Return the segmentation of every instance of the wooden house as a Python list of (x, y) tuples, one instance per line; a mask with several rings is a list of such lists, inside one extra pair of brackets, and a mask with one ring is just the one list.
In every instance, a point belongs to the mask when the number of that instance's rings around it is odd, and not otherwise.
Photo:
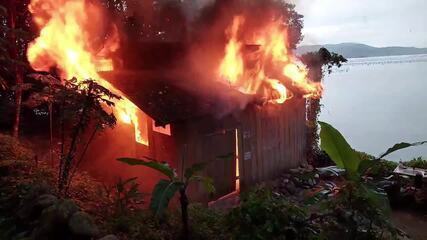
[[(186, 81), (175, 81), (175, 75), (164, 71), (170, 63), (166, 60), (175, 58), (169, 54), (181, 54), (171, 44), (156, 48), (151, 46), (143, 49), (151, 49), (154, 53), (144, 53), (152, 58), (159, 54), (161, 60), (152, 65), (132, 62), (128, 54), (128, 62), (122, 63), (126, 67), (112, 73), (105, 73), (104, 76), (108, 79), (142, 110), (140, 124), (146, 126), (147, 145), (130, 143), (131, 139), (117, 141), (109, 145), (106, 137), (101, 138), (102, 152), (115, 147), (119, 153), (114, 157), (138, 157), (147, 156), (168, 163), (180, 173), (185, 168), (197, 162), (210, 162), (205, 173), (213, 178), (216, 189), (215, 196), (210, 196), (198, 186), (191, 187), (191, 196), (195, 199), (206, 201), (216, 199), (240, 189), (245, 189), (261, 181), (272, 179), (286, 169), (295, 168), (305, 161), (306, 102), (304, 98), (295, 96), (283, 104), (260, 104), (254, 96), (247, 96), (235, 90), (216, 83), (191, 86), (199, 91), (192, 91), (180, 85)], [(146, 182), (143, 176), (151, 171), (141, 167), (137, 172), (132, 169), (132, 174), (143, 177), (142, 182)], [(157, 181), (159, 176), (151, 172), (148, 188)], [(125, 145), (135, 145), (134, 151), (122, 152)], [(120, 163), (114, 163), (115, 168), (130, 168), (127, 166), (119, 166)], [(115, 136), (122, 134), (115, 132)]]

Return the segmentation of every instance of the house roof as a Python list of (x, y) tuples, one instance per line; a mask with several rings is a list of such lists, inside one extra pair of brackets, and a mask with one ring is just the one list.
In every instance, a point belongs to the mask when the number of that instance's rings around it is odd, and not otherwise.
[(243, 94), (234, 89), (219, 82), (213, 82), (208, 85), (191, 81), (191, 86), (184, 86), (185, 80), (179, 79), (166, 75), (165, 72), (153, 71), (115, 71), (113, 72), (103, 73), (102, 76), (109, 80), (112, 84), (120, 90), (134, 103), (149, 116), (155, 120), (157, 125), (163, 125), (195, 118), (207, 115), (220, 116), (243, 109), (242, 104), (255, 101), (255, 97)]
[[(100, 74), (107, 79), (142, 110), (156, 121), (156, 125), (163, 125), (212, 114), (217, 117), (241, 110), (246, 107), (248, 103), (254, 103), (260, 100), (258, 96), (246, 95), (220, 81), (206, 79), (198, 81), (198, 77), (187, 73), (183, 66), (182, 62), (188, 52), (188, 45), (181, 42), (129, 42), (122, 45), (120, 61), (118, 70)], [(247, 45), (245, 49), (250, 52), (257, 49), (258, 45)]]

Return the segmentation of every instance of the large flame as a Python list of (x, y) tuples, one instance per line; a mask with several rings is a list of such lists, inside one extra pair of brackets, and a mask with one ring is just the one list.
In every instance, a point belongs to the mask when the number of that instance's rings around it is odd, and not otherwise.
[(244, 18), (239, 16), (239, 17), (234, 18), (233, 22), (229, 29), (227, 29), (227, 34), (230, 39), (226, 46), (225, 55), (220, 65), (220, 76), (224, 78), (233, 86), (237, 84), (239, 79), (243, 76), (244, 68), (243, 57), (241, 51), (242, 43), (238, 41), (238, 36), (237, 38), (238, 31), (240, 27), (243, 22)]
[[(319, 97), (322, 91), (322, 86), (318, 83), (313, 82), (307, 77), (308, 73), (307, 69), (292, 55), (288, 49), (287, 30), (280, 19), (272, 22), (260, 29), (255, 29), (249, 37), (242, 32), (245, 20), (244, 16), (239, 15), (234, 17), (232, 22), (226, 31), (228, 41), (225, 47), (225, 54), (219, 66), (219, 73), (220, 79), (227, 81), (234, 87), (245, 94), (255, 94), (260, 93), (270, 102), (281, 104), (291, 97), (285, 85), (292, 86), (293, 90), (297, 89), (305, 97)], [(258, 48), (249, 53), (245, 54), (244, 49), (244, 45), (254, 45)], [(247, 62), (251, 62), (251, 64), (244, 64)]]
[[(117, 50), (119, 44), (119, 40), (116, 27), (113, 29), (108, 38), (102, 39), (103, 47), (95, 49), (94, 45), (94, 40), (99, 40), (99, 26), (95, 25), (102, 17), (102, 12), (98, 5), (88, 3), (84, 0), (32, 0), (28, 8), (32, 14), (34, 21), (40, 29), (40, 34), (29, 46), (27, 53), (28, 60), (34, 69), (40, 71), (48, 71), (52, 67), (56, 67), (60, 71), (62, 79), (70, 79), (74, 77), (79, 81), (87, 79), (93, 79), (99, 84), (116, 94), (123, 96), (121, 92), (98, 74), (98, 71), (104, 71), (113, 69), (112, 59), (107, 57), (107, 55)], [(115, 113), (122, 122), (128, 124), (133, 124), (135, 129), (135, 138), (137, 142), (148, 145), (147, 131), (140, 128), (137, 113), (139, 110), (136, 105), (126, 98), (123, 98), (115, 102)]]

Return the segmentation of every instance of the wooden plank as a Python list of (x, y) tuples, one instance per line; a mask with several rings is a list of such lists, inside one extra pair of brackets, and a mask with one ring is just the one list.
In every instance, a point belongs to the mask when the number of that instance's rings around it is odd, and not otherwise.
[(262, 171), (261, 170), (258, 166), (258, 149), (257, 145), (259, 144), (258, 141), (258, 135), (256, 121), (257, 115), (258, 115), (255, 107), (254, 106), (251, 110), (251, 114), (250, 118), (251, 122), (251, 134), (252, 132), (251, 139), (251, 163), (253, 184), (259, 181), (259, 171)]
[(240, 139), (240, 146), (241, 144), (240, 153), (240, 176), (242, 189), (246, 188), (245, 187), (250, 185), (250, 165), (249, 165), (247, 160), (245, 160), (245, 152), (247, 152), (250, 148), (249, 144), (248, 127), (248, 121), (247, 116), (248, 118), (247, 112), (245, 111), (241, 118)]
[(282, 156), (281, 163), (282, 161), (281, 168), (282, 169), (286, 169), (287, 161), (288, 161), (287, 156), (287, 148), (286, 135), (288, 123), (287, 118), (287, 111), (286, 104), (282, 109), (282, 123), (281, 138)]
[(254, 151), (253, 146), (254, 133), (253, 126), (252, 113), (253, 115), (253, 109), (251, 108), (252, 109), (247, 109), (247, 111), (245, 111), (244, 120), (244, 129), (243, 134), (242, 132), (244, 145), (242, 152), (243, 157), (242, 159), (245, 170), (244, 171), (244, 178), (248, 186), (253, 184), (255, 182), (253, 164), (254, 159), (253, 154)]
[(240, 127), (236, 129), (237, 131), (237, 139), (238, 143), (236, 144), (238, 148), (238, 152), (237, 157), (238, 158), (239, 182), (240, 188), (245, 187), (246, 182), (244, 181), (243, 176), (245, 176), (245, 172), (242, 152), (243, 148), (243, 142), (242, 125), (240, 125)]
[(280, 121), (281, 113), (280, 115), (283, 106), (279, 106), (278, 109), (278, 111), (276, 115), (275, 120), (277, 127), (278, 128), (274, 130), (276, 140), (275, 143), (275, 163), (274, 172), (275, 176), (278, 176), (282, 170), (281, 165), (280, 167), (281, 161), (280, 163), (281, 155), (282, 155), (280, 145), (281, 141), (280, 136), (280, 130), (282, 127), (282, 122)]
[[(267, 156), (265, 160), (267, 163), (267, 173), (265, 179), (269, 179), (272, 177), (274, 169), (273, 170), (274, 164), (274, 134), (272, 130), (274, 126), (274, 114), (270, 114), (270, 110), (268, 107), (265, 112), (264, 118), (265, 128), (265, 134), (264, 138), (267, 143), (267, 147), (266, 150), (267, 152)], [(273, 110), (275, 109), (270, 109)]]
[(234, 157), (218, 159), (218, 156), (223, 156), (228, 155), (235, 156), (235, 138), (234, 131), (227, 131), (223, 134), (216, 134), (212, 135), (204, 136), (203, 141), (203, 154), (209, 161), (213, 161), (214, 164), (210, 164), (208, 170), (209, 175), (213, 178), (216, 189), (215, 197), (223, 196), (235, 190), (235, 176), (236, 170), (235, 161)]
[(286, 104), (285, 104), (281, 107), (280, 118), (279, 117), (280, 125), (279, 134), (280, 142), (280, 161), (279, 165), (281, 170), (285, 169), (286, 160), (285, 140), (284, 135), (286, 127), (286, 120), (285, 116), (286, 112), (285, 110)]
[(268, 148), (268, 141), (266, 141), (266, 136), (264, 123), (265, 115), (265, 111), (266, 107), (260, 109), (259, 114), (257, 120), (258, 120), (257, 129), (257, 130), (259, 134), (257, 138), (257, 140), (262, 144), (258, 144), (258, 150), (259, 148), (258, 156), (258, 160), (260, 167), (262, 165), (260, 174), (261, 172), (260, 179), (264, 181), (268, 173), (268, 159), (267, 152), (266, 152)]

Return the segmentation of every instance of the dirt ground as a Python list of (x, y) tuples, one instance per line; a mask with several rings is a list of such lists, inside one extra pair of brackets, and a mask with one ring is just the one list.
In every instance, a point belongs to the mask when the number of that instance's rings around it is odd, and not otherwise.
[(418, 213), (406, 210), (393, 210), (391, 218), (392, 222), (401, 230), (407, 234), (414, 240), (427, 240), (427, 215), (423, 215)]

